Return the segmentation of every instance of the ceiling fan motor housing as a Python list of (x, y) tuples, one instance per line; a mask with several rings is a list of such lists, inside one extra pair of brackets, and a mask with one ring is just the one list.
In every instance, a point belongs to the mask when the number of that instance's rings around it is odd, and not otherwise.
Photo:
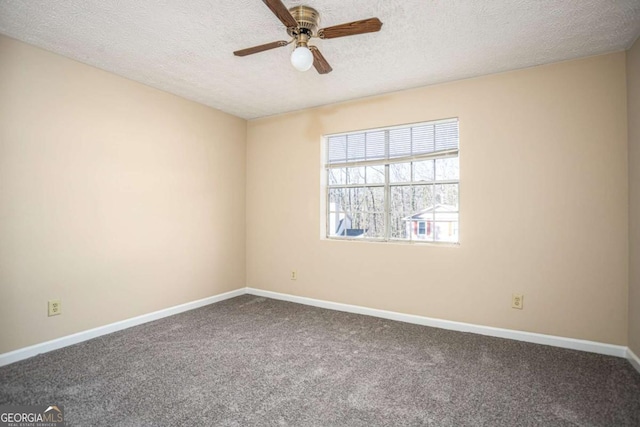
[(317, 32), (320, 24), (320, 16), (319, 12), (312, 8), (307, 6), (297, 6), (289, 9), (289, 11), (298, 24), (298, 28), (288, 28), (287, 31), (291, 37), (299, 38), (297, 37), (302, 34), (307, 36), (306, 39), (317, 36)]

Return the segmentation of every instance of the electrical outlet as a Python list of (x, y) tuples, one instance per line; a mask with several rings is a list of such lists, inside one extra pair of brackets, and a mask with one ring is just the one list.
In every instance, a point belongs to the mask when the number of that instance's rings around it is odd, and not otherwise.
[(512, 308), (517, 309), (523, 309), (523, 295), (521, 294), (513, 294), (512, 297)]
[(292, 270), (290, 275), (290, 279), (293, 280), (297, 280), (297, 272), (294, 270)]
[(49, 300), (48, 303), (48, 316), (53, 316), (62, 314), (61, 313), (61, 300), (59, 299), (55, 299), (53, 300)]

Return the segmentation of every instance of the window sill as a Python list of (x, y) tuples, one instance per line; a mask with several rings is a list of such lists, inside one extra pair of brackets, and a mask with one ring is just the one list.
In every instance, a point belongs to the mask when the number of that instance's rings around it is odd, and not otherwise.
[(345, 238), (325, 237), (321, 237), (320, 241), (337, 242), (344, 242), (369, 243), (380, 244), (403, 245), (415, 246), (434, 247), (450, 247), (457, 248), (461, 246), (459, 242), (444, 242), (422, 241), (418, 241), (414, 240), (410, 241), (400, 240), (379, 240), (355, 238)]

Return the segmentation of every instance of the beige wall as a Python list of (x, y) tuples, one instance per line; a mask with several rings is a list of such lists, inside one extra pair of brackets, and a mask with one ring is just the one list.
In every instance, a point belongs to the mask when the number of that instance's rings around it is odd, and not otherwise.
[[(625, 53), (613, 54), (423, 88), (252, 121), (248, 123), (247, 137), (247, 286), (333, 301), (439, 318), (623, 345), (627, 344), (628, 242), (628, 200)], [(458, 116), (460, 120), (461, 148), (461, 245), (457, 247), (330, 241), (320, 239), (321, 217), (320, 192), (321, 136), (325, 134)], [(524, 293), (524, 311), (511, 309), (511, 293)], [(298, 270), (298, 281), (288, 280), (291, 269)]]
[(629, 299), (629, 346), (635, 354), (640, 356), (640, 41), (639, 39), (627, 53), (627, 83), (629, 158), (629, 185), (630, 203), (629, 216), (630, 220), (629, 247), (630, 254)]
[[(245, 181), (246, 121), (4, 37), (0, 37), (0, 302), (0, 353), (245, 286)], [(47, 299), (62, 298), (63, 315), (47, 318)]]
[[(632, 185), (629, 207), (628, 188), (640, 172), (638, 113), (639, 43), (627, 55), (630, 157), (627, 166), (625, 58), (624, 52), (413, 90), (252, 121), (243, 120), (0, 36), (0, 302), (0, 353), (245, 286), (451, 320), (620, 344), (629, 343), (640, 354), (640, 272), (628, 268), (628, 219), (638, 217), (640, 194)], [(323, 134), (452, 117), (461, 118), (461, 243), (460, 247), (327, 241), (320, 238), (320, 141)], [(640, 224), (631, 223), (631, 266), (639, 265)], [(58, 297), (63, 300), (63, 316), (46, 317), (46, 300)], [(510, 309), (511, 293), (525, 294), (525, 310)], [(495, 224), (506, 225), (499, 236), (492, 232)], [(289, 281), (289, 271), (298, 270), (298, 281)], [(245, 187), (246, 191), (246, 265), (245, 260)], [(632, 281), (627, 305), (628, 274)]]

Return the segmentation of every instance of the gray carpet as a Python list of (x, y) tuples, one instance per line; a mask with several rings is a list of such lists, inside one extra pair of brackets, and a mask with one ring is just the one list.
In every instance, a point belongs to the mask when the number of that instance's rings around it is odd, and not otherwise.
[(278, 426), (421, 426), (640, 426), (640, 375), (624, 359), (408, 324), (246, 295), (112, 334), (0, 368), (0, 404), (63, 404), (69, 426)]

